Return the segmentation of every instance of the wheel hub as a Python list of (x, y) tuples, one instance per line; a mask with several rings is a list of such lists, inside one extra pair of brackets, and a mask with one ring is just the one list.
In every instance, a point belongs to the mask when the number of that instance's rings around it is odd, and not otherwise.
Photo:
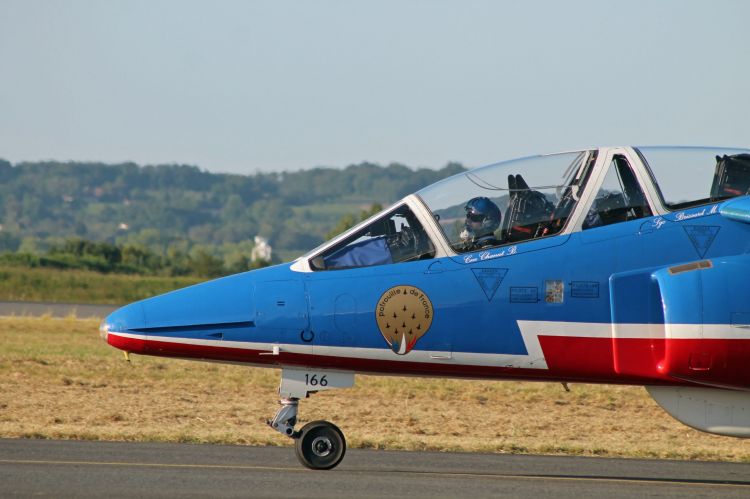
[(332, 451), (333, 445), (331, 441), (328, 437), (320, 436), (314, 439), (311, 446), (314, 454), (319, 457), (324, 457), (329, 455)]

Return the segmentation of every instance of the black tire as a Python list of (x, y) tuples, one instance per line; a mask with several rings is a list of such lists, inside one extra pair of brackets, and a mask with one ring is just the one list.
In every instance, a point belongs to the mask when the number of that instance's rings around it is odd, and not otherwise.
[(316, 470), (328, 470), (337, 466), (344, 457), (346, 450), (346, 442), (343, 434), (337, 426), (327, 421), (320, 420), (308, 423), (298, 433), (295, 442), (295, 449), (297, 457), (304, 466)]

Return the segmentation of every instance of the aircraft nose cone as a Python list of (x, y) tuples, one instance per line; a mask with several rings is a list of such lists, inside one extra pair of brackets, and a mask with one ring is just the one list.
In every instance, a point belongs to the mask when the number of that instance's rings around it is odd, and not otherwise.
[(145, 323), (141, 302), (137, 302), (117, 309), (104, 319), (99, 328), (99, 333), (103, 340), (109, 344), (118, 348), (132, 352), (139, 351), (143, 341), (137, 337), (142, 336), (137, 330), (144, 327)]
[[(113, 312), (100, 325), (100, 335), (110, 345), (132, 353), (153, 353), (155, 349), (162, 354), (196, 339), (216, 340), (216, 332), (221, 337), (228, 330), (255, 330), (256, 310), (254, 295), (259, 276), (277, 288), (290, 279), (287, 265), (256, 270), (201, 283), (127, 305)], [(304, 297), (304, 290), (300, 289), (300, 296)]]
[(109, 325), (105, 319), (100, 325), (99, 328), (99, 333), (101, 338), (107, 343), (107, 339), (109, 331)]

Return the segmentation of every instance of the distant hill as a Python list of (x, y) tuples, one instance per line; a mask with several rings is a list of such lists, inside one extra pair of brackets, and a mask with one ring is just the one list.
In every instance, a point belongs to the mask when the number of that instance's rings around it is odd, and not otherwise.
[(215, 174), (187, 165), (140, 166), (133, 163), (114, 164), (67, 162), (22, 162), (15, 165), (0, 159), (0, 251), (39, 251), (70, 237), (121, 244), (139, 244), (166, 253), (171, 250), (187, 251), (194, 246), (214, 247), (250, 242), (256, 234), (266, 237), (282, 259), (288, 259), (316, 246), (344, 215), (358, 212), (374, 203), (388, 204), (422, 187), (463, 170), (461, 164), (451, 163), (439, 170), (412, 169), (400, 164), (384, 166), (368, 163), (353, 165), (343, 169), (317, 168), (304, 171), (247, 175)]

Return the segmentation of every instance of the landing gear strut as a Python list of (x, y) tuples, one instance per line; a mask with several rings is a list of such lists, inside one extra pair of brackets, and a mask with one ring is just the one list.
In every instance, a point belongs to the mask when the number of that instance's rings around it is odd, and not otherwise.
[(284, 435), (295, 438), (294, 427), (296, 424), (299, 400), (298, 398), (283, 398), (278, 402), (281, 406), (272, 420), (267, 421), (267, 424)]
[(342, 460), (346, 451), (346, 441), (342, 431), (335, 424), (322, 420), (310, 422), (296, 432), (294, 428), (297, 422), (299, 399), (320, 390), (350, 387), (354, 382), (354, 374), (348, 372), (310, 371), (283, 369), (282, 374), (282, 382), (279, 390), (281, 398), (279, 402), (281, 406), (272, 420), (266, 422), (274, 429), (295, 440), (295, 452), (302, 465), (315, 470), (328, 470), (337, 466)]

